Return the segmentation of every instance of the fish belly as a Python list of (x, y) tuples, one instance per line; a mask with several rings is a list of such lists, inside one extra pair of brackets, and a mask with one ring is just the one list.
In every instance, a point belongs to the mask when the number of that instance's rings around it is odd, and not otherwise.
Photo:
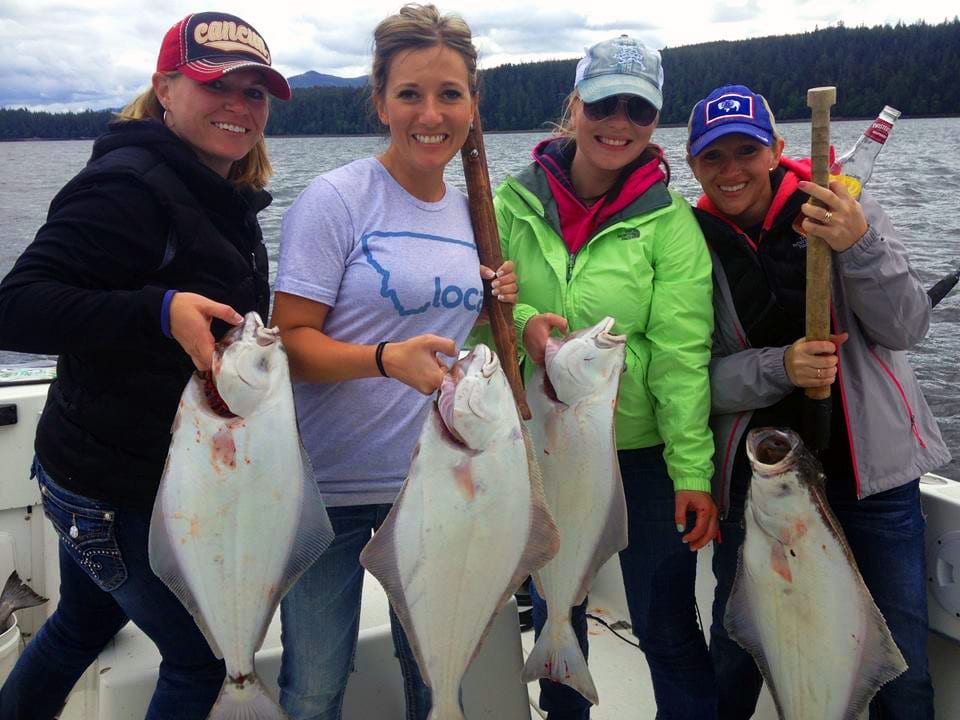
[(586, 406), (558, 413), (554, 410), (535, 414), (530, 428), (543, 476), (544, 493), (560, 534), (561, 542), (558, 554), (537, 573), (539, 584), (551, 609), (563, 614), (583, 600), (595, 575), (604, 562), (626, 545), (626, 512), (620, 475), (611, 431), (613, 420), (612, 412), (597, 412), (600, 408)]
[[(303, 494), (299, 478), (304, 474), (297, 436), (291, 421), (268, 415), (251, 419), (215, 419), (184, 406), (178, 429), (174, 434), (158, 506), (180, 577), (173, 579), (182, 583), (194, 605), (191, 609), (211, 643), (225, 659), (230, 675), (252, 671), (253, 654), (260, 645), (267, 626), (284, 589), (284, 574), (295, 539)], [(293, 428), (292, 434), (277, 431), (286, 425)]]
[[(477, 458), (450, 457), (433, 465), (420, 453), (424, 462), (412, 476), (397, 513), (396, 539), (398, 572), (403, 581), (406, 605), (431, 685), (442, 694), (444, 688), (455, 691), (505, 593), (524, 550), (530, 527), (530, 488), (523, 445), (490, 449)], [(459, 474), (461, 480), (450, 481)]]
[(749, 511), (745, 514), (746, 538), (742, 549), (741, 564), (726, 615), (728, 631), (757, 659), (783, 720), (844, 720), (870, 680), (867, 666), (881, 650), (874, 642), (878, 629), (871, 627), (879, 614), (856, 568), (852, 565), (841, 541), (833, 534), (811, 502), (808, 512), (797, 519), (797, 525), (806, 529), (801, 537), (786, 545), (764, 532)]

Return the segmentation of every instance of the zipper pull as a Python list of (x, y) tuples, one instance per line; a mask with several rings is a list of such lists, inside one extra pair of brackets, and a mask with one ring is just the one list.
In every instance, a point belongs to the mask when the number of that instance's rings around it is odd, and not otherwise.
[(570, 253), (568, 257), (567, 270), (566, 278), (566, 282), (569, 283), (571, 279), (576, 257), (574, 253)]
[(72, 522), (71, 526), (68, 531), (71, 538), (77, 539), (79, 535), (79, 530), (76, 524), (76, 516), (72, 514)]

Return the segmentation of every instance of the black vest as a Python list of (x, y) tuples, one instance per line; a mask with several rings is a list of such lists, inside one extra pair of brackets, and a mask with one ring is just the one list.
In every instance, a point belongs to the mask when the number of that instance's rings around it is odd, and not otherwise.
[[(162, 337), (158, 318), (156, 343), (132, 343), (125, 350), (88, 348), (81, 353), (59, 355), (58, 378), (51, 387), (38, 429), (36, 450), (46, 470), (63, 486), (77, 493), (144, 510), (151, 508), (163, 469), (179, 397), (194, 369), (189, 357), (175, 341)], [(51, 204), (48, 221), (69, 195), (94, 183), (138, 183), (148, 189), (169, 220), (168, 227), (157, 230), (165, 248), (161, 262), (146, 278), (130, 279), (129, 291), (151, 286), (197, 293), (229, 305), (242, 314), (255, 309), (266, 319), (269, 306), (267, 255), (255, 214), (269, 203), (269, 195), (263, 191), (243, 194), (226, 187), (211, 186), (220, 191), (199, 197), (159, 154), (136, 145), (118, 148), (95, 160), (64, 187)], [(217, 320), (212, 325), (213, 336), (219, 338), (228, 327)]]
[[(752, 247), (747, 235), (698, 207), (695, 212), (706, 239), (719, 259), (728, 282), (736, 311), (752, 348), (788, 346), (805, 334), (806, 239), (792, 227), (808, 195), (797, 191), (787, 198), (777, 215), (766, 223)], [(818, 456), (829, 475), (852, 475), (852, 466), (839, 386), (833, 385), (831, 447)], [(774, 405), (754, 411), (747, 429), (766, 426), (790, 427), (803, 434), (804, 393), (798, 387)], [(735, 456), (730, 489), (736, 495), (744, 494), (752, 471), (742, 442)], [(785, 173), (781, 167), (772, 178), (775, 194)]]

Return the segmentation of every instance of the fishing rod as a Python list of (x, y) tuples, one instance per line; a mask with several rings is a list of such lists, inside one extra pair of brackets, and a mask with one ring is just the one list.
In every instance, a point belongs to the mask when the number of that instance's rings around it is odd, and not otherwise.
[[(494, 208), (479, 111), (477, 105), (467, 138), (461, 150), (461, 155), (468, 196), (470, 214), (480, 263), (496, 271), (503, 262)], [(516, 333), (512, 318), (512, 306), (496, 301), (490, 289), (489, 281), (484, 280), (484, 306), (487, 311), (497, 353), (514, 397), (520, 416), (527, 421), (532, 415), (527, 403), (518, 359)]]
[(939, 302), (960, 282), (960, 267), (957, 270), (945, 276), (927, 290), (931, 303), (931, 307), (936, 307)]

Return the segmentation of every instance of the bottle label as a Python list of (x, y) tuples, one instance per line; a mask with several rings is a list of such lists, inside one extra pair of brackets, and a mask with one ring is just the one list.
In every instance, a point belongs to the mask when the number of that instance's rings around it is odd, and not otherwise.
[(892, 124), (878, 117), (865, 132), (864, 135), (870, 139), (881, 144), (885, 143), (892, 128)]

